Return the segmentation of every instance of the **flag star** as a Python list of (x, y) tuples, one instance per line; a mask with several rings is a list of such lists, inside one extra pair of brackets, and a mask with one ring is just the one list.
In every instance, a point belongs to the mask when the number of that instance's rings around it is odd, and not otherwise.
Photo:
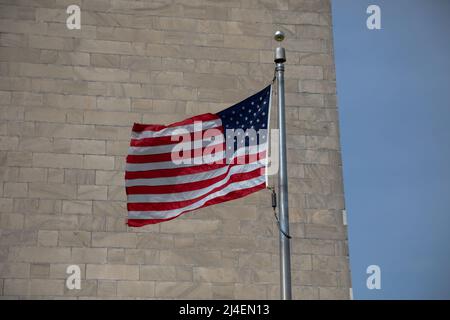
[(260, 97), (259, 100), (262, 100), (262, 97)]
[(262, 127), (265, 127), (265, 124), (262, 124)]
[(263, 112), (262, 115), (265, 116), (265, 112)]
[(233, 117), (230, 117), (230, 120), (233, 120)]
[(246, 109), (244, 108), (246, 107), (242, 106), (242, 110)]
[(248, 120), (248, 117), (245, 117), (245, 120)]
[(259, 119), (257, 119), (256, 122), (259, 122)]
[(239, 124), (239, 121), (236, 121), (236, 124)]
[(254, 121), (250, 120), (249, 123), (252, 124), (252, 122)]
[(254, 105), (254, 102), (252, 100), (251, 105)]
[(240, 117), (242, 117), (242, 114), (239, 114)]
[(235, 111), (232, 111), (232, 114), (235, 114)]

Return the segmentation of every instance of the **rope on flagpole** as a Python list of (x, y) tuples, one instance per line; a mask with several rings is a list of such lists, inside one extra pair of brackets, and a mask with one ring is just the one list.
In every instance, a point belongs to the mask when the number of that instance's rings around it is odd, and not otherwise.
[[(271, 191), (272, 203), (273, 213), (279, 230), (286, 238), (291, 239), (292, 237), (282, 229), (280, 223), (277, 212), (276, 213), (277, 201), (277, 197), (275, 189), (275, 184), (274, 182), (272, 187), (267, 184), (266, 188)], [(274, 84), (276, 80), (276, 69), (274, 69), (274, 75), (271, 83)], [(273, 106), (269, 105), (269, 109)], [(269, 117), (269, 121), (271, 120)]]
[(272, 194), (272, 203), (273, 213), (277, 223), (279, 230), (286, 238), (291, 239), (292, 237), (284, 231), (281, 227), (280, 223), (276, 210), (277, 204), (277, 200), (276, 193), (275, 189), (271, 187), (267, 187), (267, 189), (271, 190)]
[[(272, 105), (273, 97), (270, 100), (269, 108), (268, 131), (267, 138), (268, 146), (272, 145), (271, 144), (271, 129), (269, 129), (273, 126), (271, 125), (272, 119), (272, 115), (276, 110), (277, 112), (276, 107), (273, 111)], [(274, 84), (276, 80), (276, 71), (274, 68), (274, 76), (271, 83), (272, 86), (271, 91), (271, 96), (277, 94), (277, 93), (274, 89)], [(269, 183), (269, 178), (267, 175), (267, 171), (266, 173), (267, 178), (266, 189), (273, 190), (274, 190), (275, 186), (275, 182), (271, 183)], [(277, 123), (277, 119), (278, 115), (277, 113), (274, 118), (276, 120), (273, 122)], [(272, 187), (269, 186), (269, 184), (272, 184)], [(270, 148), (268, 148), (269, 152)]]

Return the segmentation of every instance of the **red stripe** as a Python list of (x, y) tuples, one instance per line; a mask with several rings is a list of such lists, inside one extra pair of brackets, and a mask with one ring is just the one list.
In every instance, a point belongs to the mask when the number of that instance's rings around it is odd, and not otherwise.
[(135, 147), (157, 146), (164, 145), (176, 144), (184, 142), (194, 141), (206, 139), (205, 134), (206, 132), (210, 138), (213, 135), (209, 134), (211, 133), (213, 129), (218, 130), (223, 134), (223, 128), (221, 126), (199, 131), (182, 134), (166, 135), (168, 136), (157, 137), (138, 139), (131, 139), (130, 146)]
[[(261, 176), (261, 168), (245, 173), (234, 174), (230, 178), (225, 184), (215, 188), (203, 195), (196, 198), (191, 199), (182, 201), (162, 202), (154, 202), (132, 203), (127, 203), (128, 211), (164, 211), (168, 210), (179, 209), (190, 205), (204, 198), (213, 193), (218, 191), (235, 182), (240, 182)], [(127, 195), (129, 194), (127, 189)]]
[(125, 179), (129, 180), (134, 179), (146, 179), (168, 177), (172, 177), (180, 175), (185, 175), (199, 173), (217, 169), (221, 168), (228, 165), (245, 164), (256, 162), (257, 160), (261, 160), (265, 159), (266, 151), (259, 152), (261, 153), (236, 157), (234, 162), (233, 160), (230, 164), (222, 163), (215, 163), (207, 164), (195, 165), (191, 167), (186, 167), (165, 169), (161, 169), (141, 171), (126, 171), (125, 175)]
[(260, 190), (265, 189), (265, 183), (261, 184), (251, 188), (240, 190), (232, 191), (226, 195), (222, 196), (209, 200), (201, 207), (183, 212), (176, 216), (166, 219), (128, 219), (127, 222), (128, 226), (133, 227), (140, 227), (149, 224), (154, 224), (174, 219), (185, 213), (200, 209), (208, 206), (241, 198), (250, 194), (256, 192)]
[[(199, 181), (184, 183), (180, 182), (179, 184), (171, 185), (144, 186), (134, 186), (126, 187), (127, 194), (157, 194), (176, 193), (181, 192), (192, 191), (200, 189), (205, 188), (215, 183), (220, 181), (226, 177), (231, 170), (231, 166), (229, 166), (227, 171), (221, 175), (212, 178)], [(262, 167), (258, 169), (265, 169)]]
[(209, 121), (219, 119), (219, 116), (209, 113), (205, 113), (207, 114), (204, 114), (192, 117), (179, 122), (174, 123), (169, 125), (164, 125), (144, 124), (134, 123), (132, 131), (136, 132), (151, 131), (159, 131), (168, 128), (186, 125), (193, 124), (195, 120), (196, 121)]
[(205, 164), (189, 167), (174, 168), (166, 169), (162, 169), (143, 171), (126, 171), (125, 175), (125, 179), (147, 179), (156, 178), (171, 177), (185, 175), (193, 174), (219, 169), (227, 165), (228, 164), (220, 164), (212, 163), (210, 164)]
[(126, 159), (126, 163), (148, 163), (159, 162), (172, 161), (184, 159), (190, 159), (198, 156), (202, 156), (206, 150), (210, 155), (212, 151), (219, 152), (223, 151), (225, 147), (225, 143), (224, 143), (213, 146), (208, 146), (200, 148), (194, 149), (185, 150), (181, 150), (177, 152), (173, 152), (157, 154), (143, 155), (128, 155)]

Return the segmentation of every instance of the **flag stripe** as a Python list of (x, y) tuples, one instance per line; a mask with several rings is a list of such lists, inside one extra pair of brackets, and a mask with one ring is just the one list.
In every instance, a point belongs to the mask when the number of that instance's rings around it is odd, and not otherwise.
[[(256, 147), (250, 151), (254, 152), (249, 153), (250, 150), (246, 150), (243, 148), (239, 149), (234, 155), (227, 160), (225, 151), (210, 154), (190, 157), (184, 160), (182, 159), (178, 160), (174, 159), (170, 161), (139, 163), (126, 163), (126, 170), (131, 172), (134, 171), (142, 171), (166, 169), (187, 168), (198, 164), (229, 163), (236, 163), (240, 164), (244, 163), (249, 159), (255, 158), (260, 159), (265, 159), (266, 155), (265, 145), (261, 145), (257, 147), (264, 148), (261, 150), (256, 150)], [(245, 151), (248, 154), (244, 154)]]
[[(218, 126), (215, 128), (206, 129), (193, 132), (188, 132), (190, 133), (182, 132), (170, 136), (154, 137), (150, 137), (139, 139), (131, 139), (131, 143), (130, 146), (140, 147), (149, 146), (175, 145), (181, 142), (190, 141), (195, 141), (203, 139), (205, 133), (211, 131), (220, 130)], [(217, 131), (216, 135), (220, 134)]]
[(259, 187), (265, 188), (265, 176), (261, 176), (250, 180), (241, 181), (231, 184), (222, 189), (203, 198), (196, 202), (193, 202), (184, 207), (166, 210), (163, 211), (159, 210), (140, 210), (137, 208), (129, 208), (129, 219), (158, 219), (171, 218), (176, 216), (183, 212), (188, 211), (199, 208), (203, 206), (208, 202), (216, 198), (228, 195), (228, 193), (233, 192), (239, 192), (243, 194), (249, 194), (245, 192), (247, 189), (254, 190), (255, 186), (259, 190)]
[[(215, 168), (211, 170), (206, 170), (199, 173), (189, 174), (182, 176), (177, 176), (160, 178), (160, 177), (155, 178), (143, 179), (126, 179), (126, 187), (139, 186), (160, 186), (173, 185), (181, 182), (188, 183), (195, 182), (213, 178), (222, 175), (228, 171), (235, 166), (242, 166), (242, 164), (233, 164), (231, 165), (223, 165), (219, 168)], [(253, 165), (256, 168), (262, 166), (259, 164), (255, 164), (256, 160), (252, 163), (246, 164), (249, 166)]]
[(198, 190), (164, 194), (132, 194), (128, 193), (128, 204), (132, 206), (138, 206), (150, 208), (160, 208), (157, 210), (165, 210), (163, 208), (168, 208), (173, 209), (182, 207), (190, 204), (214, 192), (219, 190), (232, 183), (239, 181), (244, 181), (261, 175), (261, 169), (257, 169), (250, 172), (239, 173), (231, 175), (226, 179), (204, 188)]
[(164, 125), (144, 124), (134, 123), (132, 131), (137, 132), (141, 132), (143, 133), (149, 131), (161, 131), (167, 128), (170, 128), (181, 127), (193, 124), (196, 121), (200, 121), (204, 122), (218, 119), (218, 116), (214, 114), (208, 113), (204, 114), (203, 114), (186, 119), (182, 121), (171, 124), (166, 126)]
[(218, 152), (222, 152), (225, 146), (224, 142), (219, 144), (215, 144), (213, 145), (195, 149), (190, 149), (180, 150), (173, 152), (164, 153), (158, 154), (136, 155), (128, 155), (127, 160), (128, 163), (145, 163), (160, 162), (185, 159), (190, 159), (194, 155), (198, 155), (196, 154), (202, 155), (207, 152), (211, 153), (213, 151)]
[(132, 216), (138, 217), (128, 219), (128, 225), (134, 227), (140, 227), (149, 224), (153, 224), (171, 220), (176, 218), (182, 214), (195, 210), (224, 202), (241, 198), (246, 196), (257, 191), (265, 189), (265, 183), (261, 183), (252, 187), (244, 189), (239, 190), (235, 190), (221, 196), (214, 197), (207, 201), (202, 205), (198, 207), (194, 207), (178, 213), (174, 215), (169, 215), (164, 218), (152, 218), (154, 215), (148, 212), (136, 213), (132, 213), (131, 217)]
[(146, 155), (166, 153), (172, 152), (176, 145), (178, 149), (186, 150), (191, 149), (194, 144), (200, 146), (200, 143), (204, 147), (210, 145), (214, 145), (224, 143), (224, 137), (222, 133), (218, 133), (220, 134), (214, 135), (214, 140), (210, 139), (206, 139), (198, 141), (196, 140), (189, 140), (185, 142), (177, 142), (165, 145), (151, 146), (130, 146), (128, 152), (129, 155)]
[(227, 166), (224, 162), (223, 164), (217, 163), (213, 163), (209, 164), (203, 164), (196, 166), (184, 168), (179, 168), (165, 169), (155, 170), (131, 171), (125, 171), (125, 179), (130, 180), (144, 178), (150, 179), (155, 178), (160, 178), (180, 176), (187, 175), (204, 172), (205, 171), (215, 170)]
[[(203, 189), (210, 186), (220, 182), (226, 182), (231, 175), (239, 173), (249, 172), (263, 168), (265, 166), (257, 165), (242, 165), (238, 166), (229, 166), (227, 171), (220, 175), (208, 178), (206, 173), (201, 178), (201, 180), (194, 181), (192, 182), (188, 182), (184, 179), (179, 179), (176, 183), (169, 185), (162, 185), (152, 186), (146, 185), (142, 186), (127, 186), (126, 189), (127, 194), (163, 194), (176, 193), (196, 190), (199, 192)], [(209, 174), (215, 174), (213, 172)]]
[(200, 122), (200, 121), (195, 123), (183, 126), (171, 127), (164, 128), (163, 130), (157, 131), (144, 131), (140, 132), (132, 131), (132, 138), (137, 140), (141, 140), (147, 138), (159, 138), (175, 136), (180, 135), (186, 133), (197, 133), (209, 129), (215, 128), (221, 125), (221, 119), (214, 119), (216, 120)]
[(218, 169), (225, 167), (228, 165), (237, 165), (247, 163), (252, 163), (258, 161), (262, 164), (262, 163), (266, 163), (265, 155), (266, 157), (266, 152), (262, 152), (256, 155), (258, 156), (251, 155), (247, 155), (239, 157), (234, 159), (236, 161), (230, 161), (230, 163), (219, 163), (201, 164), (196, 166), (167, 169), (152, 170), (136, 171), (125, 171), (125, 180), (131, 180), (143, 178), (151, 179), (154, 178), (160, 178), (171, 177), (194, 174)]

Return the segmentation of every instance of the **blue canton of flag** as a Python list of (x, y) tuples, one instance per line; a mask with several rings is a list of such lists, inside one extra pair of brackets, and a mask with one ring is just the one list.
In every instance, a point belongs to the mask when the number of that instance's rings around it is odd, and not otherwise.
[(246, 99), (216, 114), (221, 118), (223, 128), (225, 133), (227, 159), (231, 158), (235, 152), (242, 148), (246, 148), (248, 153), (249, 146), (263, 145), (267, 142), (268, 136), (269, 117), (271, 93), (271, 84), (261, 91)]

